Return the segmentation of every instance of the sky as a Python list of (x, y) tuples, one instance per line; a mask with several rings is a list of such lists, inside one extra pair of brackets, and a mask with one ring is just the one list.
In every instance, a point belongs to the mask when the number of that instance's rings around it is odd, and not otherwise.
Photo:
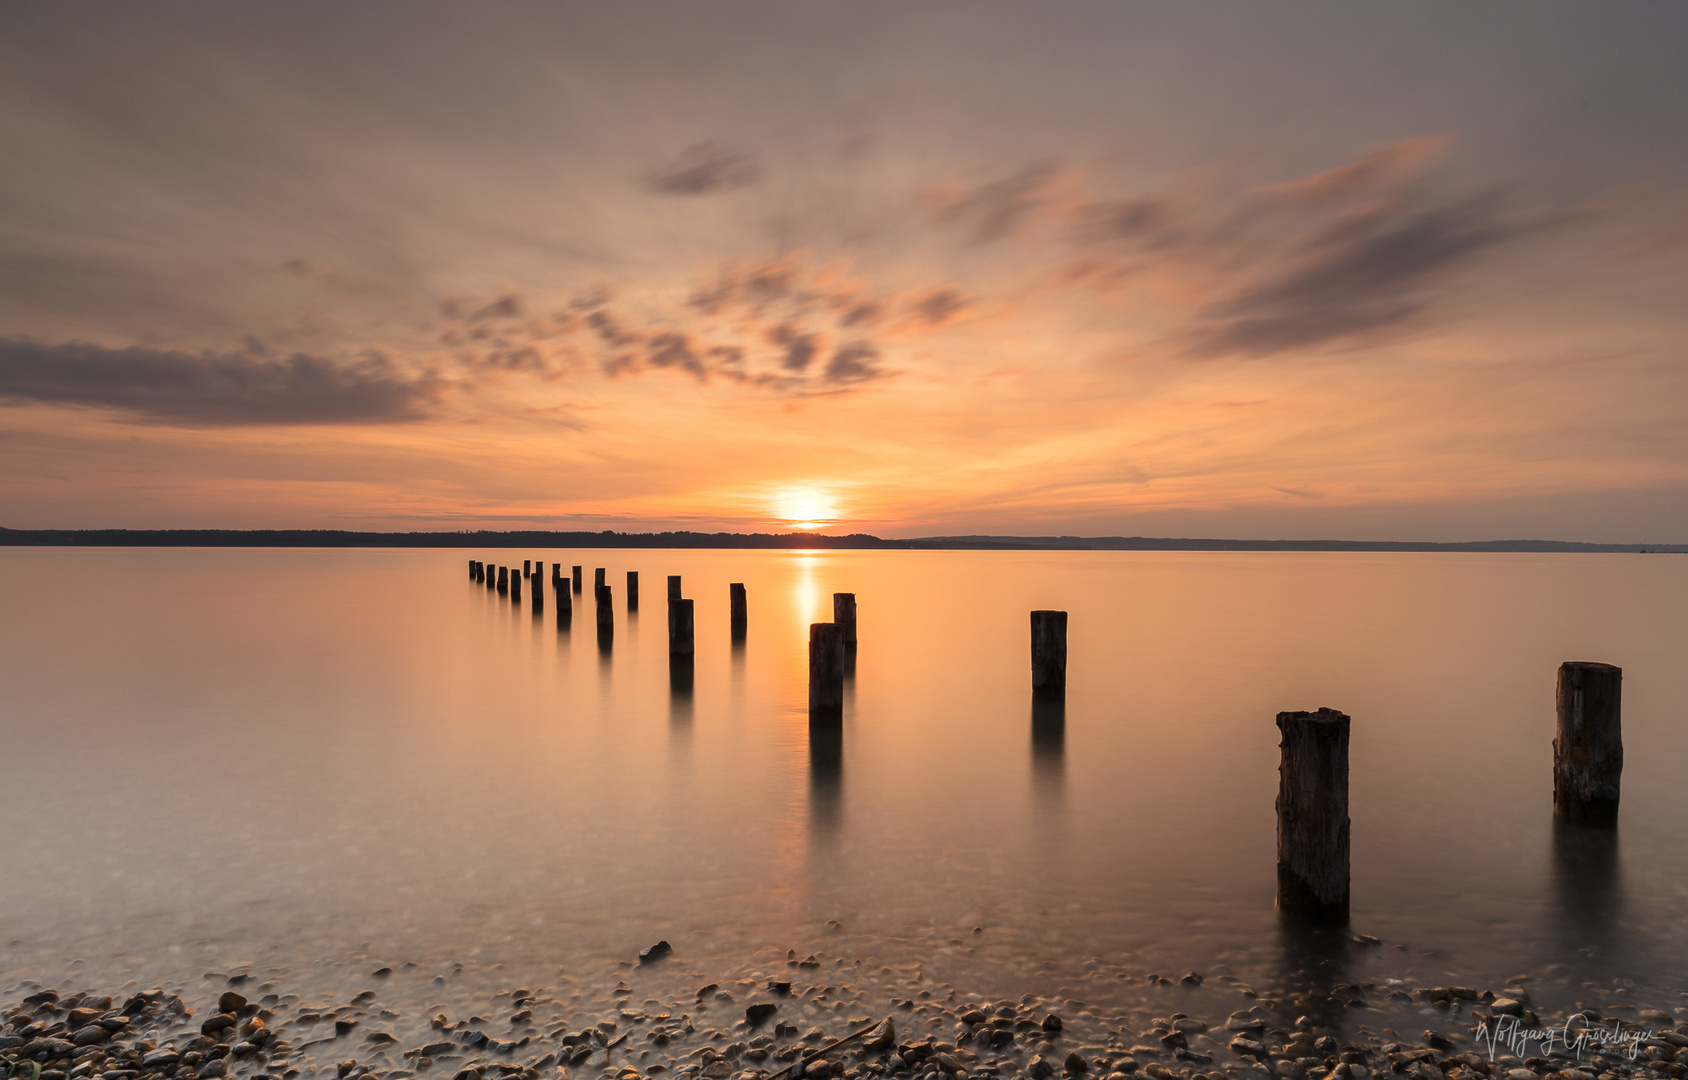
[(0, 8), (0, 519), (9, 528), (655, 529), (1342, 539), (1688, 542), (1688, 5), (1660, 3), (873, 3), (75, 3), (17, 0)]

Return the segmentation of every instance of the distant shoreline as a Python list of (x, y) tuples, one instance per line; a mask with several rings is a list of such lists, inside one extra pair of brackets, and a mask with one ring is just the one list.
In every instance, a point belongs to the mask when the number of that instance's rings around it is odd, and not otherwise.
[(866, 534), (828, 535), (805, 533), (708, 533), (684, 531), (649, 533), (557, 531), (379, 532), (331, 530), (61, 530), (19, 530), (0, 528), (0, 546), (170, 547), (388, 547), (453, 549), (618, 548), (718, 549), (1162, 551), (1331, 552), (1646, 553), (1688, 553), (1688, 544), (1606, 544), (1545, 540), (1516, 540), (1457, 542), (1208, 539), (1202, 538), (953, 536), (889, 539)]

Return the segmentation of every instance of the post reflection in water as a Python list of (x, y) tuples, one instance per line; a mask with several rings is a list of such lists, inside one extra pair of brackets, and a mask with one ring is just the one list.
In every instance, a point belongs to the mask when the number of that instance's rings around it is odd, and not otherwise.
[(812, 839), (832, 839), (840, 825), (842, 784), (842, 726), (835, 723), (818, 724), (811, 722), (809, 727), (810, 791), (810, 833)]
[(1040, 805), (1059, 806), (1062, 800), (1065, 781), (1065, 735), (1066, 713), (1064, 700), (1034, 696), (1031, 713), (1031, 754), (1034, 791)]
[(1565, 950), (1591, 956), (1609, 952), (1614, 945), (1624, 903), (1619, 857), (1618, 829), (1574, 825), (1556, 817), (1553, 823), (1553, 888), (1560, 939)]
[(1289, 999), (1291, 1014), (1305, 1014), (1313, 1026), (1325, 1028), (1334, 1034), (1344, 1029), (1350, 1001), (1363, 999), (1363, 992), (1349, 983), (1351, 932), (1346, 928), (1314, 927), (1296, 918), (1279, 912), (1281, 994)]
[(682, 750), (689, 749), (694, 719), (694, 702), (693, 685), (694, 665), (691, 657), (670, 657), (670, 689), (669, 712), (671, 741), (674, 748)]

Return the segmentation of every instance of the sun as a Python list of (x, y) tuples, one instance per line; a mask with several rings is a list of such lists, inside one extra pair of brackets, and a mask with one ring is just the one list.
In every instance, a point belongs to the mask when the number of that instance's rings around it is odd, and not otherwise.
[(839, 519), (836, 501), (830, 493), (820, 486), (798, 485), (777, 489), (769, 500), (772, 516), (795, 528), (807, 530), (819, 529), (835, 523)]

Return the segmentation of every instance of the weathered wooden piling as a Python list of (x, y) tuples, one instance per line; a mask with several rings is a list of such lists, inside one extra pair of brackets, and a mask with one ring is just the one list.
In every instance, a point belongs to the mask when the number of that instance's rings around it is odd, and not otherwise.
[(482, 574), (483, 579), (486, 586), (489, 591), (495, 589), (496, 585), (496, 567), (487, 566), (483, 565)]
[(1558, 668), (1556, 698), (1557, 729), (1554, 741), (1554, 813), (1573, 825), (1616, 826), (1618, 816), (1623, 753), (1621, 734), (1621, 667), (1595, 662), (1565, 662)]
[(627, 604), (630, 611), (637, 609), (639, 601), (639, 572), (630, 570), (626, 572), (627, 588)]
[(561, 578), (562, 567), (560, 563), (553, 563), (551, 579), (553, 589), (554, 591)]
[(1066, 684), (1068, 612), (1064, 611), (1046, 610), (1035, 610), (1030, 613), (1031, 638), (1032, 684), (1034, 694), (1049, 697), (1064, 696)]
[(695, 653), (694, 634), (694, 605), (692, 600), (677, 598), (671, 600), (668, 605), (669, 651), (671, 657), (690, 657)]
[(498, 569), (497, 582), (497, 591), (502, 595), (507, 594), (509, 590), (509, 572), (508, 568), (501, 566)]
[(532, 572), (532, 560), (524, 560), (523, 569), (523, 578), (525, 579), (531, 576)]
[(520, 603), (521, 599), (522, 578), (515, 574), (513, 567), (510, 577), (510, 598), (513, 603)]
[(1327, 925), (1344, 925), (1348, 922), (1350, 889), (1350, 821), (1348, 811), (1348, 761), (1350, 716), (1323, 707), (1315, 712), (1279, 712), (1276, 721), (1281, 733), (1280, 787), (1276, 805), (1278, 822), (1277, 903), (1280, 910), (1303, 921)]
[(536, 568), (530, 583), (532, 595), (531, 606), (532, 613), (536, 616), (542, 614), (544, 607), (544, 591), (540, 571)]
[(601, 638), (608, 634), (613, 633), (613, 608), (611, 587), (604, 585), (597, 588), (596, 618), (598, 634)]
[(578, 595), (582, 593), (582, 566), (575, 564), (572, 568), (572, 590), (574, 594)]
[(834, 622), (842, 628), (845, 648), (854, 649), (857, 644), (856, 598), (854, 593), (835, 593), (833, 597), (834, 605)]
[(556, 583), (555, 593), (556, 592), (559, 614), (567, 613), (572, 611), (572, 600), (569, 578), (559, 577)]
[(670, 602), (681, 598), (681, 575), (669, 575), (667, 578), (667, 597)]
[(595, 568), (594, 573), (594, 596), (600, 594), (606, 587), (606, 570), (603, 568)]
[(471, 580), (476, 579), (476, 560), (472, 559), (468, 559), (468, 566), (469, 576)]
[(544, 573), (544, 563), (541, 561), (535, 561), (532, 576), (532, 580), (536, 582), (540, 581), (543, 577)]
[(834, 622), (812, 624), (810, 630), (809, 655), (809, 718), (811, 723), (836, 723), (842, 720), (844, 677), (846, 648), (843, 625)]
[(744, 583), (729, 583), (730, 603), (730, 623), (731, 633), (734, 638), (743, 638), (747, 627), (747, 597)]

